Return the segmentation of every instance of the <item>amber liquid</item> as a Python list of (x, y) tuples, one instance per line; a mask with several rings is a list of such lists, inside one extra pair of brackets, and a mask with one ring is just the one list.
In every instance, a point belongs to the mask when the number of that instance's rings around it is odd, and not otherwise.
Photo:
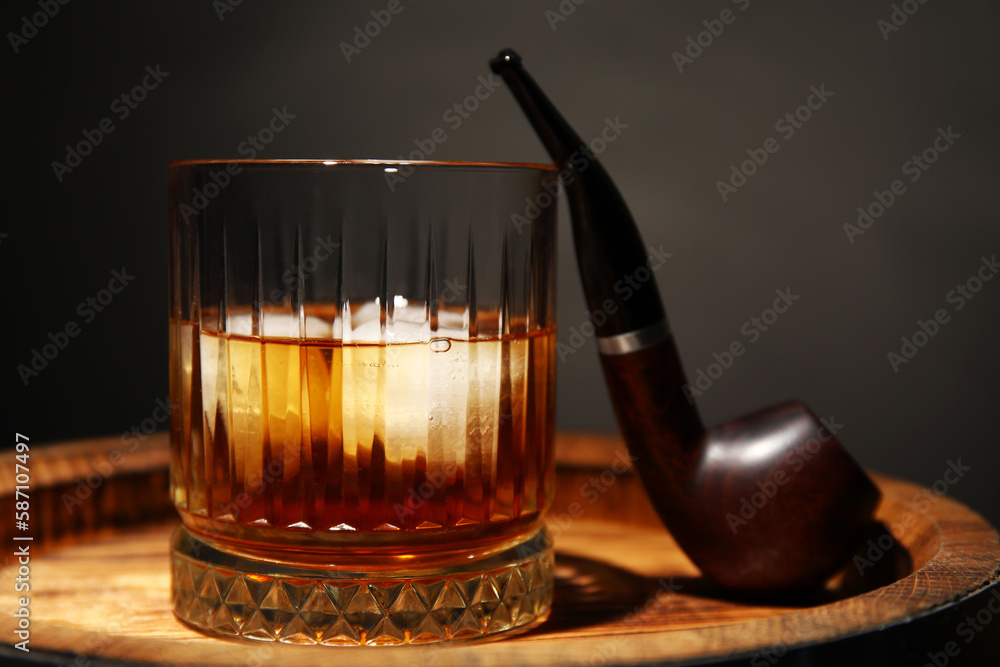
[(551, 499), (555, 337), (553, 329), (487, 339), (462, 340), (438, 335), (428, 342), (343, 344), (331, 339), (294, 339), (199, 330), (190, 323), (175, 322), (171, 328), (173, 427), (171, 493), (188, 528), (249, 551), (287, 560), (290, 550), (303, 560), (372, 567), (437, 559), (454, 560), (503, 549), (534, 531)]

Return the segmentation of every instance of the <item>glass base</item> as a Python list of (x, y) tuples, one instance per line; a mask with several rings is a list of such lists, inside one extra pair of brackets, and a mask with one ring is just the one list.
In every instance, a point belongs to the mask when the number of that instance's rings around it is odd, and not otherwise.
[(297, 644), (351, 645), (396, 645), (472, 640), (533, 626), (549, 616), (553, 592), (553, 557), (551, 542), (543, 527), (521, 544), (486, 558), (449, 567), (372, 573), (291, 566), (234, 556), (203, 540), (182, 526), (172, 536), (172, 594), (175, 616), (202, 632), (222, 636)]

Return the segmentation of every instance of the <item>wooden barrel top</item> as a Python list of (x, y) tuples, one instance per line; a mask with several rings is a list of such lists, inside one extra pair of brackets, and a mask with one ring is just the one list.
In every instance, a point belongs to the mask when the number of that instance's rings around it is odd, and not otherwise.
[[(189, 629), (171, 615), (167, 539), (178, 523), (168, 496), (168, 447), (166, 435), (156, 434), (135, 448), (114, 438), (33, 447), (30, 451), (30, 530), (18, 531), (15, 522), (15, 451), (0, 456), (0, 539), (4, 543), (0, 586), (0, 664), (19, 658), (48, 661), (53, 664), (310, 665), (334, 655), (352, 665), (402, 664), (415, 666), (637, 664), (803, 664), (923, 664), (939, 653), (949, 665), (982, 664), (1000, 654), (1000, 622), (986, 623), (1000, 613), (1000, 543), (996, 530), (965, 505), (908, 482), (875, 475), (885, 497), (877, 515), (883, 523), (849, 566), (822, 591), (805, 598), (764, 601), (731, 597), (703, 579), (659, 523), (635, 475), (610, 464), (625, 451), (617, 436), (560, 433), (557, 439), (557, 498), (548, 518), (557, 546), (555, 603), (550, 620), (525, 634), (483, 643), (387, 648), (304, 647), (211, 638)], [(18, 597), (30, 595), (30, 654), (16, 650)], [(14, 550), (30, 543), (30, 592), (16, 592), (19, 565)], [(32, 541), (13, 540), (30, 534)]]

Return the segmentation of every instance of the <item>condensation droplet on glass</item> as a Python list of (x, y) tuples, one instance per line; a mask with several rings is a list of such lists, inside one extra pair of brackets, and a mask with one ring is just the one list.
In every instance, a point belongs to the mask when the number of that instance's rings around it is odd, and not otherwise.
[(434, 352), (446, 352), (450, 349), (451, 345), (450, 339), (442, 338), (435, 338), (430, 341), (429, 345), (430, 349)]

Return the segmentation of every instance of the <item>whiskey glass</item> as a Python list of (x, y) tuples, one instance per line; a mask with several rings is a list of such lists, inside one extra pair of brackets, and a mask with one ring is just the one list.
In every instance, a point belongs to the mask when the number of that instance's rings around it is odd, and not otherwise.
[(552, 602), (552, 547), (542, 521), (552, 497), (555, 369), (555, 169), (548, 165), (348, 160), (174, 161), (169, 171), (171, 466), (171, 494), (182, 521), (170, 544), (174, 614), (185, 623), (209, 634), (298, 644), (383, 645), (476, 639), (527, 628), (545, 620)]

